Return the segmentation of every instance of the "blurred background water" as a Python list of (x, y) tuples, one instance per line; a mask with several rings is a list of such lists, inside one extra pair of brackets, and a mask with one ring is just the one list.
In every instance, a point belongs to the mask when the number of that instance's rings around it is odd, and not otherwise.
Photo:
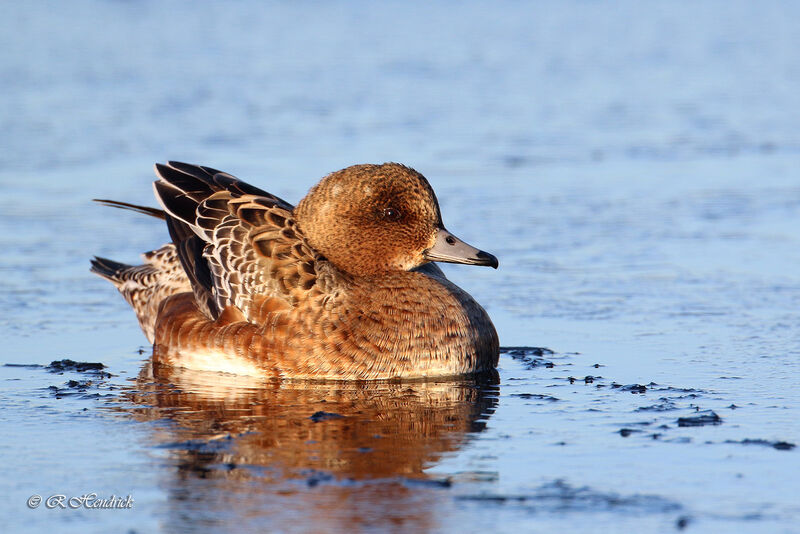
[[(97, 1), (0, 3), (0, 327), (3, 363), (41, 365), (65, 358), (104, 363), (112, 375), (53, 374), (40, 367), (1, 367), (0, 402), (1, 514), (9, 531), (342, 531), (346, 530), (546, 532), (569, 525), (597, 531), (794, 532), (800, 515), (800, 422), (800, 61), (799, 4), (792, 2), (440, 2), (342, 3)], [(88, 274), (88, 258), (95, 254), (129, 262), (168, 239), (161, 223), (91, 204), (93, 196), (152, 205), (152, 163), (171, 158), (219, 167), (295, 203), (322, 175), (354, 163), (400, 161), (427, 175), (439, 197), (445, 223), (455, 234), (501, 258), (499, 271), (445, 266), (447, 274), (487, 308), (505, 346), (547, 346), (554, 354), (519, 351), (502, 355), (499, 387), (449, 384), (405, 391), (337, 388), (308, 391), (213, 390), (197, 382), (147, 375), (145, 340), (127, 306), (106, 282)], [(24, 506), (30, 494), (132, 494), (133, 510), (49, 510)], [(338, 420), (310, 420), (329, 401), (359, 432)], [(371, 426), (381, 413), (397, 415), (393, 429)], [(382, 444), (364, 442), (372, 433), (393, 437)], [(395, 466), (384, 453), (398, 448), (404, 452)], [(699, 413), (714, 425), (689, 426)], [(294, 420), (290, 435), (275, 421)], [(272, 431), (286, 441), (264, 442)]]

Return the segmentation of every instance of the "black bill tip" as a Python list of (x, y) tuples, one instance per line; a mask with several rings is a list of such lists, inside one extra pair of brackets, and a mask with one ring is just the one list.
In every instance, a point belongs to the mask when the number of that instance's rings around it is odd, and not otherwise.
[(482, 265), (489, 266), (495, 269), (497, 269), (499, 265), (498, 259), (493, 255), (483, 251), (479, 251), (475, 256), (479, 262), (474, 263), (477, 265)]

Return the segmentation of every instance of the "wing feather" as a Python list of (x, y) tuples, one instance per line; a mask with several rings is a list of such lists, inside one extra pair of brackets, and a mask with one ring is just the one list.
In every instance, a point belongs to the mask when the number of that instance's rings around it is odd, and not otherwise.
[(178, 162), (170, 162), (166, 165), (156, 164), (156, 173), (160, 179), (154, 185), (156, 196), (166, 212), (167, 222), (179, 256), (192, 284), (198, 304), (210, 317), (215, 318), (229, 306), (236, 306), (249, 321), (258, 322), (264, 311), (283, 307), (276, 304), (264, 306), (265, 299), (279, 299), (288, 308), (295, 307), (300, 299), (321, 293), (320, 287), (331, 283), (318, 284), (320, 262), (327, 263), (308, 245), (293, 216), (293, 206), (279, 198), (217, 170)]

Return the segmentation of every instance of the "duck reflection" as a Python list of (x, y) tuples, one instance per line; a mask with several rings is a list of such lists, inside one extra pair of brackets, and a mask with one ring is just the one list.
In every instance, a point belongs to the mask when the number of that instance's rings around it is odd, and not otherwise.
[(127, 398), (134, 403), (133, 414), (138, 419), (160, 422), (154, 425), (156, 446), (168, 452), (168, 515), (178, 530), (218, 525), (321, 532), (374, 528), (426, 531), (436, 526), (436, 507), (451, 502), (445, 489), (450, 482), (430, 476), (425, 472), (445, 455), (461, 448), (473, 433), (482, 431), (497, 402), (497, 376), (436, 382), (398, 383), (376, 382), (256, 382), (245, 378), (146, 364)]

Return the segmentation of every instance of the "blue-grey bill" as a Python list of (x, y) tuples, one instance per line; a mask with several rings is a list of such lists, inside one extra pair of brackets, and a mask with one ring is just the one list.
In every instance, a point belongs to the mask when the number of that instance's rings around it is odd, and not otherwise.
[(496, 269), (498, 266), (498, 259), (493, 255), (478, 249), (466, 243), (453, 235), (444, 228), (439, 228), (437, 232), (436, 238), (433, 246), (424, 253), (426, 259), (432, 261), (489, 266)]

